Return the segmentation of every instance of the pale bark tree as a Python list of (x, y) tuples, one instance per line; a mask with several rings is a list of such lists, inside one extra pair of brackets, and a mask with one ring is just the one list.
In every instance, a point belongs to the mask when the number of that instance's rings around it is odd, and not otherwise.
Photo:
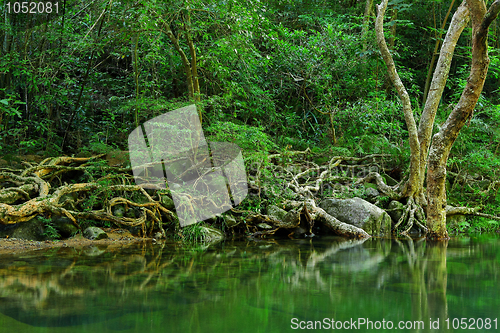
[[(387, 66), (389, 75), (401, 100), (406, 123), (408, 128), (411, 158), (409, 179), (396, 189), (389, 189), (381, 183), (380, 174), (370, 174), (366, 180), (375, 179), (385, 193), (396, 199), (407, 198), (406, 210), (396, 227), (402, 223), (406, 224), (403, 232), (408, 232), (414, 223), (427, 232), (429, 238), (441, 239), (447, 238), (446, 225), (446, 163), (452, 146), (465, 122), (470, 118), (481, 93), (486, 76), (489, 63), (487, 47), (488, 28), (497, 16), (500, 9), (500, 0), (496, 0), (488, 10), (483, 0), (464, 0), (453, 16), (440, 53), (418, 129), (414, 118), (409, 96), (398, 74), (392, 57), (386, 43), (383, 30), (383, 19), (389, 0), (384, 0), (377, 7), (376, 31), (377, 41), (383, 58)], [(472, 17), (472, 62), (470, 74), (460, 100), (438, 133), (431, 139), (435, 116), (446, 82), (457, 41), (468, 21)], [(421, 207), (427, 207), (427, 227), (423, 226), (424, 215)], [(425, 173), (428, 164), (426, 193), (424, 187)]]
[(460, 99), (448, 118), (437, 133), (433, 137), (429, 156), (427, 182), (427, 195), (428, 199), (427, 216), (429, 231), (428, 238), (447, 238), (446, 223), (446, 189), (445, 185), (446, 175), (446, 164), (452, 147), (460, 131), (468, 119), (472, 117), (473, 111), (483, 89), (490, 61), (488, 54), (488, 47), (487, 43), (489, 26), (496, 18), (500, 9), (500, 0), (495, 0), (488, 10), (483, 0), (466, 0), (472, 23), (472, 61), (470, 73)]
[(438, 55), (438, 50), (441, 40), (442, 33), (441, 33), (445, 28), (446, 23), (453, 7), (455, 0), (452, 0), (450, 4), (449, 8), (442, 23), (441, 29), (439, 33), (440, 34), (436, 34), (436, 41), (435, 46), (430, 63), (425, 83), (423, 98), (422, 104), (425, 104), (429, 90), (429, 88), (436, 58), (436, 55)]

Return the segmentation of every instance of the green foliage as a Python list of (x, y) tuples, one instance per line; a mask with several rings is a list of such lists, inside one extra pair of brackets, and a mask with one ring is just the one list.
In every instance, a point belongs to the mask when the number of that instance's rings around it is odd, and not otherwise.
[(39, 216), (39, 220), (44, 224), (44, 230), (43, 234), (47, 239), (52, 240), (60, 239), (61, 237), (58, 231), (54, 226), (51, 219), (49, 218), (45, 218), (41, 216)]
[(182, 239), (187, 242), (189, 243), (193, 243), (202, 242), (204, 238), (203, 230), (201, 224), (197, 223), (190, 225), (183, 228), (181, 228), (181, 233), (183, 237)]
[(207, 128), (205, 133), (208, 134), (208, 139), (217, 142), (231, 142), (237, 144), (243, 151), (248, 153), (265, 152), (269, 152), (269, 151), (277, 148), (276, 144), (270, 140), (269, 136), (264, 132), (264, 128), (260, 127), (254, 127), (246, 125), (241, 125), (230, 122), (220, 122), (218, 121), (213, 123)]
[(494, 232), (500, 230), (500, 222), (486, 218), (480, 217), (474, 217), (470, 220), (467, 220), (461, 223), (457, 227), (457, 231), (461, 232), (465, 232), (471, 235), (477, 234), (488, 233)]
[[(149, 1), (139, 5), (129, 1), (87, 3), (68, 0), (64, 16), (31, 18), (7, 14), (2, 6), (0, 28), (5, 37), (0, 62), (0, 151), (6, 156), (41, 152), (45, 154), (107, 153), (114, 149), (127, 150), (127, 135), (137, 126), (159, 115), (193, 103), (188, 92), (184, 61), (167, 34), (166, 23), (170, 26), (191, 66), (195, 65), (192, 51), (195, 51), (201, 95), (198, 104), (205, 133), (209, 140), (235, 143), (243, 149), (247, 169), (252, 172), (266, 165), (269, 152), (282, 151), (280, 164), (285, 166), (294, 162), (286, 151), (311, 149), (317, 155), (315, 162), (325, 163), (331, 155), (350, 156), (389, 152), (395, 165), (406, 166), (409, 162), (408, 134), (401, 107), (386, 76), (386, 70), (375, 43), (373, 28), (364, 33), (363, 2), (280, 1), (230, 0), (216, 3), (199, 0), (189, 1)], [(439, 1), (411, 4), (395, 1), (387, 14), (386, 35), (395, 40), (391, 50), (401, 77), (411, 96), (417, 120), (421, 111), (419, 105), (435, 41), (439, 39), (441, 20), (446, 14), (449, 4)], [(468, 125), (459, 136), (451, 152), (449, 168), (452, 172), (484, 181), (500, 178), (500, 110), (496, 104), (499, 100), (500, 56), (498, 45), (500, 29), (490, 29), (490, 69), (483, 94)], [(470, 63), (470, 30), (468, 26), (459, 41), (436, 121), (436, 129), (445, 121), (461, 94), (467, 79)], [(450, 199), (462, 203), (482, 203), (491, 212), (498, 213), (498, 194), (484, 193), (484, 184), (475, 181), (449, 188)], [(101, 207), (112, 193), (88, 193), (81, 204), (85, 210)], [(91, 181), (106, 176), (100, 165), (91, 163), (87, 172), (79, 178), (64, 181)], [(262, 175), (262, 181), (270, 182), (270, 189), (286, 197), (287, 193), (280, 190), (280, 181), (271, 175)], [(189, 29), (195, 50), (189, 50), (185, 36)], [(248, 204), (251, 209), (258, 209), (262, 203), (252, 199)], [(373, 16), (366, 23), (372, 28)], [(332, 126), (337, 140), (334, 147)]]
[(114, 147), (111, 145), (107, 144), (103, 138), (103, 134), (104, 133), (101, 132), (94, 134), (90, 140), (87, 146), (86, 146), (81, 150), (99, 154), (108, 153), (114, 150), (118, 147)]
[[(452, 149), (448, 164), (448, 169), (456, 174), (448, 176), (450, 181), (447, 187), (447, 194), (450, 204), (459, 206), (470, 205), (479, 205), (483, 206), (482, 212), (494, 215), (500, 215), (500, 194), (497, 187), (490, 188), (491, 182), (500, 179), (500, 156), (498, 148), (500, 144), (500, 133), (498, 129), (500, 124), (500, 114), (498, 106), (492, 105), (483, 101), (479, 104), (469, 125), (463, 128)], [(484, 232), (494, 230), (496, 225), (479, 219), (468, 225), (463, 225), (461, 231), (468, 229), (472, 231)]]
[(378, 206), (383, 208), (387, 208), (392, 200), (393, 199), (387, 196), (379, 196), (378, 199), (379, 203)]

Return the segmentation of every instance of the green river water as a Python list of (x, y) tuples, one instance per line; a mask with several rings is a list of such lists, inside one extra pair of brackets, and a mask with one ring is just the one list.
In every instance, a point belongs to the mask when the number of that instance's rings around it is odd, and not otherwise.
[(412, 332), (451, 331), (499, 332), (500, 321), (500, 237), (496, 235), (454, 239), (446, 243), (432, 243), (422, 239), (371, 239), (364, 241), (352, 241), (331, 237), (300, 240), (228, 241), (207, 247), (188, 248), (173, 244), (142, 244), (116, 250), (107, 250), (94, 247), (79, 249), (64, 248), (0, 257), (0, 332), (210, 332), (285, 332), (308, 331), (320, 332), (337, 331), (379, 332), (398, 331)]

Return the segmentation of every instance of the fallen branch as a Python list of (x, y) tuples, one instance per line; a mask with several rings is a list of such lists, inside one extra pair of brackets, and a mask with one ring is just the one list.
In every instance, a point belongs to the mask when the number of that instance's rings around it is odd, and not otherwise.
[(465, 207), (458, 207), (446, 206), (446, 216), (459, 215), (469, 215), (483, 217), (488, 218), (494, 220), (500, 221), (500, 217), (484, 213), (480, 213), (481, 207), (475, 207), (471, 208)]

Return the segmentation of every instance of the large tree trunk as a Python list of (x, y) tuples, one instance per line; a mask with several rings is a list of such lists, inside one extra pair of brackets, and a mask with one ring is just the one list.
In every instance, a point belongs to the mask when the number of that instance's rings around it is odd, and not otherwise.
[[(417, 132), (409, 97), (396, 71), (394, 62), (385, 41), (383, 30), (383, 17), (389, 0), (382, 0), (381, 4), (377, 6), (378, 11), (375, 25), (377, 40), (383, 58), (388, 68), (389, 75), (401, 99), (406, 122), (408, 129), (411, 155), (409, 179), (401, 190), (401, 198), (408, 198), (407, 208), (409, 219), (406, 233), (412, 226), (413, 215), (418, 215), (419, 208), (414, 206), (427, 206), (427, 219), (430, 228), (429, 237), (438, 239), (447, 238), (446, 225), (446, 190), (445, 186), (446, 172), (446, 163), (452, 146), (465, 122), (470, 118), (482, 90), (486, 76), (489, 63), (487, 52), (487, 43), (488, 27), (498, 14), (500, 4), (500, 0), (496, 0), (486, 13), (486, 6), (483, 0), (464, 0), (454, 15), (443, 44), (421, 119), (419, 128)], [(473, 31), (472, 66), (467, 85), (459, 102), (439, 132), (434, 136), (431, 149), (428, 158), (427, 154), (430, 145), (435, 116), (448, 75), (455, 47), (459, 37), (468, 21), (469, 11), (473, 19)], [(427, 200), (424, 194), (424, 180), (427, 162), (429, 161), (427, 180)], [(397, 228), (403, 221), (401, 218), (396, 225)]]
[(446, 174), (446, 164), (452, 146), (462, 128), (468, 119), (472, 117), (472, 113), (482, 91), (489, 64), (489, 59), (487, 49), (488, 28), (497, 15), (500, 9), (500, 0), (496, 0), (487, 12), (484, 0), (464, 0), (472, 16), (472, 62), (470, 74), (465, 88), (458, 103), (438, 133), (434, 135), (429, 155), (427, 182), (427, 195), (428, 199), (427, 216), (429, 231), (428, 238), (437, 239), (448, 239), (446, 228), (446, 190), (445, 186)]

